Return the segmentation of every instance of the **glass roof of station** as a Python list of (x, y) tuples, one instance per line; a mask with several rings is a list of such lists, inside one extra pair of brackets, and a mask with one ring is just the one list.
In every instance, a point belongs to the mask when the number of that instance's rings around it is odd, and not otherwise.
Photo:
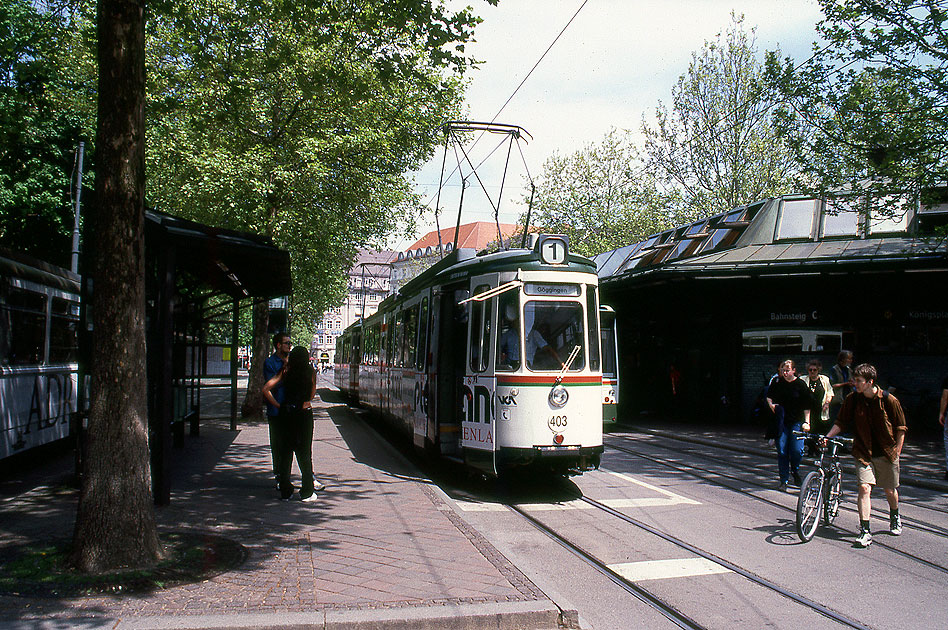
[(908, 257), (935, 249), (942, 252), (947, 248), (943, 238), (938, 244), (921, 246), (918, 238), (907, 238), (910, 231), (919, 231), (915, 216), (942, 214), (948, 223), (948, 192), (945, 205), (926, 208), (887, 198), (867, 209), (864, 203), (857, 204), (798, 196), (788, 196), (763, 200), (650, 236), (638, 242), (595, 256), (601, 279), (644, 273), (659, 269), (730, 265), (783, 264), (795, 261), (828, 261), (887, 257)]

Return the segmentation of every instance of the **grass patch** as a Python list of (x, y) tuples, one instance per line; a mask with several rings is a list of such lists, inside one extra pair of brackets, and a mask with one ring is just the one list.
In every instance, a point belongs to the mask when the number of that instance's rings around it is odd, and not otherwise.
[(71, 542), (67, 541), (30, 545), (0, 557), (0, 594), (36, 597), (77, 597), (109, 594), (142, 593), (205, 580), (240, 566), (247, 559), (247, 552), (239, 543), (217, 536), (191, 532), (171, 532), (160, 535), (167, 557), (162, 562), (149, 569), (127, 569), (98, 574), (87, 574), (76, 571), (67, 564)]

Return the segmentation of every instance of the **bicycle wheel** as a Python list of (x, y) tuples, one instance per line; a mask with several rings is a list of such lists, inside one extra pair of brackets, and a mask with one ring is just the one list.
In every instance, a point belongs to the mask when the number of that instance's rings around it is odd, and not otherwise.
[(838, 514), (841, 498), (841, 470), (837, 464), (830, 471), (830, 477), (827, 484), (827, 489), (823, 514), (824, 522), (827, 526), (831, 525)]
[(823, 473), (820, 469), (809, 473), (804, 480), (799, 491), (797, 506), (796, 527), (798, 535), (803, 542), (808, 542), (813, 538), (820, 519), (820, 513), (823, 507)]

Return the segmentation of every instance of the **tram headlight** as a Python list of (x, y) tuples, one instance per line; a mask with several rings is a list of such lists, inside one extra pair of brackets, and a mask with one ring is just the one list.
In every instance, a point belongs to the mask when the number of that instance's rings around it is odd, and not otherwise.
[(552, 406), (559, 408), (563, 407), (567, 403), (569, 396), (565, 387), (558, 383), (551, 391), (549, 395), (549, 401)]

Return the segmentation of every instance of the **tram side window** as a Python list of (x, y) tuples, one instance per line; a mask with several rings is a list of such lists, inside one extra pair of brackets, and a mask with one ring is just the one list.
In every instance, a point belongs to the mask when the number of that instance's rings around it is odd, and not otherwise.
[(428, 298), (424, 297), (421, 303), (419, 318), (419, 324), (418, 347), (416, 362), (416, 368), (419, 370), (424, 370), (427, 353), (428, 319)]
[(416, 305), (406, 311), (404, 331), (405, 331), (403, 350), (403, 365), (411, 369), (415, 363), (417, 343), (418, 306)]
[(394, 350), (392, 360), (393, 367), (401, 367), (403, 366), (401, 349), (403, 344), (405, 324), (405, 319), (406, 315), (405, 311), (402, 311), (397, 314), (395, 326), (394, 343)]
[(514, 291), (509, 291), (499, 295), (498, 308), (500, 327), (496, 357), (496, 370), (501, 371), (515, 371), (521, 367), (519, 302), (519, 294)]
[(51, 318), (49, 359), (50, 363), (72, 363), (78, 360), (78, 334), (79, 306), (76, 302), (53, 296), (51, 304)]
[[(470, 339), (470, 366), (473, 371), (478, 372), (486, 370), (489, 357), (489, 350), (491, 326), (491, 315), (490, 311), (493, 304), (493, 299), (471, 302)], [(478, 295), (489, 290), (490, 285), (481, 285), (475, 288), (473, 295)]]
[(803, 351), (803, 343), (802, 336), (796, 335), (773, 335), (770, 341), (770, 350), (774, 352), (780, 352), (787, 353)]
[(15, 365), (40, 364), (44, 359), (46, 312), (46, 295), (11, 287), (0, 305), (2, 312), (0, 319), (4, 324), (4, 343), (0, 347), (6, 352), (0, 359), (4, 364)]
[(600, 369), (600, 342), (597, 321), (597, 317), (599, 310), (596, 287), (592, 285), (586, 285), (587, 303), (588, 332), (589, 348), (589, 355), (590, 369), (595, 371)]

